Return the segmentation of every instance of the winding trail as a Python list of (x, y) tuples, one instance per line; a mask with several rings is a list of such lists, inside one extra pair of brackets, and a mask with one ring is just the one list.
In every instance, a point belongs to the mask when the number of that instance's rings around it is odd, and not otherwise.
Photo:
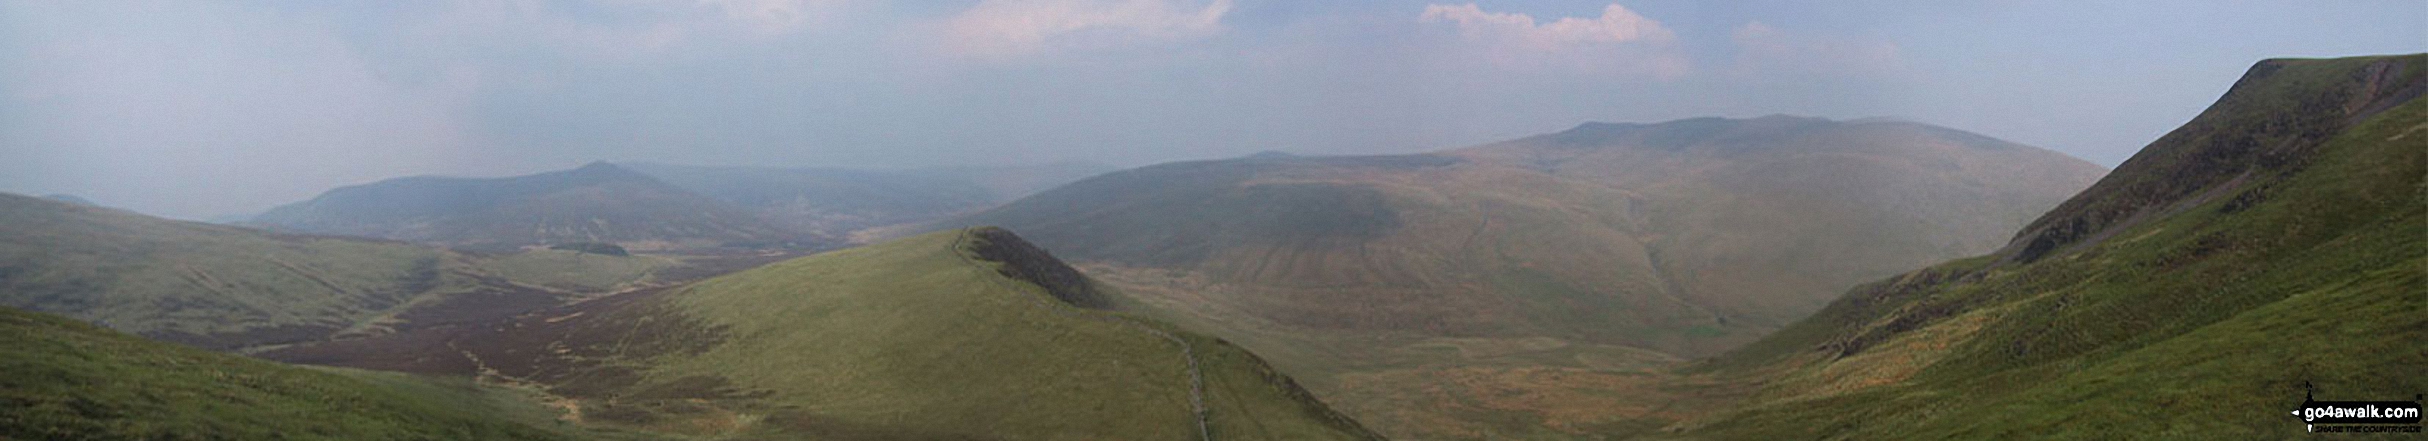
[[(1027, 296), (1043, 309), (1060, 315), (1121, 324), (1148, 334), (1170, 341), (1178, 346), (1187, 365), (1190, 381), (1189, 400), (1202, 441), (1212, 441), (1204, 397), (1204, 380), (1192, 345), (1178, 336), (1126, 317), (1111, 315), (1088, 314), (1068, 305), (1052, 300), (1050, 296)], [(971, 228), (963, 228), (945, 250), (976, 269), (988, 272), (992, 270), (961, 252), (961, 246), (970, 236)], [(1020, 288), (996, 277), (983, 277), (1002, 287), (1017, 292), (1024, 292)]]

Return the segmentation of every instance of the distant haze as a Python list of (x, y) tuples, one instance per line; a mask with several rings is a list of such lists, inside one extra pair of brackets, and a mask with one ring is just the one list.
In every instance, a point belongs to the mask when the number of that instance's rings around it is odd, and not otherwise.
[(1558, 131), (1585, 121), (1650, 122), (1702, 116), (1806, 115), (1838, 119), (1885, 116), (1938, 124), (2055, 150), (2110, 166), (2201, 110), (2257, 59), (2428, 51), (2428, 3), (2409, 1), (2153, 2), (1911, 2), (1492, 1), (1082, 0), (899, 2), (860, 0), (417, 1), (396, 3), (0, 1), (0, 192), (76, 195), (105, 205), (188, 219), (254, 212), (341, 186), (406, 175), (502, 176), (570, 168), (596, 160), (711, 165), (910, 167), (1091, 161), (1123, 166), (1279, 151), (1303, 154), (1395, 153), (1435, 150)]

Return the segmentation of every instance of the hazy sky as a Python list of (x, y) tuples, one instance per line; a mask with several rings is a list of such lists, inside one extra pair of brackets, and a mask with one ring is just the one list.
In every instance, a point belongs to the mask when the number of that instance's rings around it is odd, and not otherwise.
[(0, 192), (73, 194), (146, 213), (191, 218), (257, 211), (338, 186), (419, 174), (497, 176), (571, 167), (593, 160), (896, 167), (1082, 160), (1125, 166), (1276, 150), (1322, 154), (1419, 152), (1560, 130), (1585, 121), (1650, 122), (1701, 116), (1749, 117), (1777, 113), (1840, 118), (1892, 115), (2053, 149), (2111, 166), (2204, 108), (2256, 59), (2428, 51), (2428, 1), (1895, 1), (1891, 2), (1533, 1), (1084, 0), (893, 2), (866, 0), (729, 0), (298, 2), (0, 1)]

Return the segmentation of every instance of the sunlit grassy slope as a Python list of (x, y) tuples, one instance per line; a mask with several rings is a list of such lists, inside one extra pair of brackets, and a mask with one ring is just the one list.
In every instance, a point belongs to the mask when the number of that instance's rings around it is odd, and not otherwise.
[(1720, 438), (1980, 439), (2116, 439), (2120, 438), (2243, 439), (2298, 437), (2304, 426), (2286, 413), (2304, 400), (2304, 383), (2315, 384), (2319, 400), (2411, 400), (2428, 387), (2428, 255), (2428, 102), (2416, 99), (2428, 86), (2428, 55), (2320, 60), (2270, 60), (2261, 63), (2202, 116), (2147, 147), (2106, 179), (2033, 224), (2005, 252), (1941, 265), (1858, 288), (1813, 317), (1701, 367), (1704, 371), (1766, 378), (1765, 389), (1743, 409), (1678, 425), (1688, 436)]
[[(707, 280), (666, 294), (658, 320), (676, 320), (708, 330), (675, 345), (692, 348), (657, 357), (634, 357), (617, 364), (640, 367), (646, 378), (595, 396), (623, 396), (622, 401), (595, 407), (596, 421), (629, 423), (659, 430), (751, 437), (828, 436), (843, 438), (919, 437), (993, 439), (1198, 439), (1201, 434), (1191, 402), (1190, 359), (1166, 334), (1187, 340), (1201, 372), (1209, 432), (1217, 439), (1350, 439), (1366, 437), (1358, 426), (1332, 412), (1248, 353), (1227, 343), (1116, 313), (1077, 308), (1055, 300), (1038, 285), (999, 274), (1002, 263), (976, 259), (980, 247), (996, 246), (957, 229), (807, 257)], [(650, 402), (648, 396), (679, 397)]]
[(578, 439), (571, 436), (528, 426), (525, 421), (547, 421), (546, 409), (493, 396), (496, 392), (473, 386), (388, 374), (307, 369), (145, 340), (55, 316), (0, 307), (0, 438), (35, 440), (203, 439), (490, 440)]

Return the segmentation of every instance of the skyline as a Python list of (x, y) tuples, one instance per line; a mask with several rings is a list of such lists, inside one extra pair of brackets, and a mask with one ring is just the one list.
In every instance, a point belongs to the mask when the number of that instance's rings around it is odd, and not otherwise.
[(596, 160), (722, 165), (903, 167), (1095, 161), (1123, 167), (1278, 150), (1302, 154), (1414, 153), (1559, 131), (1586, 121), (1653, 122), (1708, 116), (1892, 117), (1936, 124), (2062, 152), (2110, 167), (2198, 112), (2258, 60), (2428, 51), (2428, 5), (2416, 2), (2134, 3), (1971, 2), (1962, 5), (1640, 2), (1544, 2), (994, 1), (915, 5), (848, 0), (435, 2), (401, 4), (0, 2), (0, 158), (0, 191), (73, 194), (108, 205), (189, 220), (257, 211), (341, 186), (412, 175), (501, 176), (568, 168)]

